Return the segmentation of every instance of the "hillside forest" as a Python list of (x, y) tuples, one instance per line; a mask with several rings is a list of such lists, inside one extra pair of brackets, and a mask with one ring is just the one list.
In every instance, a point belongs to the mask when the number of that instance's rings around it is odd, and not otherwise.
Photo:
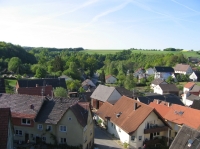
[(139, 52), (136, 53), (132, 52), (138, 49), (132, 49), (119, 51), (114, 54), (89, 54), (82, 48), (74, 48), (64, 49), (48, 48), (22, 47), (18, 45), (14, 45), (10, 43), (0, 42), (0, 70), (1, 74), (15, 74), (17, 79), (29, 76), (33, 76), (37, 78), (54, 77), (58, 77), (62, 75), (65, 75), (73, 79), (66, 83), (69, 90), (76, 90), (81, 89), (81, 82), (85, 79), (90, 78), (96, 73), (100, 74), (100, 79), (101, 83), (104, 83), (106, 75), (112, 75), (116, 77), (118, 86), (123, 86), (129, 90), (133, 89), (136, 85), (143, 84), (147, 84), (154, 78), (150, 76), (147, 80), (143, 80), (138, 83), (137, 78), (134, 78), (133, 75), (127, 75), (133, 73), (140, 68), (148, 69), (148, 68), (156, 66), (169, 66), (173, 67), (178, 63), (188, 63), (188, 59), (182, 52), (162, 54), (162, 51), (157, 54), (147, 54)]

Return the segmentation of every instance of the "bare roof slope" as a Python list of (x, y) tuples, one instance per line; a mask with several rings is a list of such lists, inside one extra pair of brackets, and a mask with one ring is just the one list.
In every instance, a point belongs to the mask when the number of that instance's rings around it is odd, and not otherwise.
[(174, 68), (175, 71), (184, 71), (184, 72), (188, 70), (190, 66), (191, 65), (183, 64), (176, 64), (176, 66)]
[(0, 108), (0, 147), (1, 149), (5, 149), (7, 148), (8, 138), (9, 137), (8, 134), (9, 124), (9, 120), (11, 116), (10, 112), (10, 108)]
[[(41, 96), (22, 95), (19, 94), (0, 94), (0, 108), (9, 108), (11, 109), (12, 117), (27, 118), (31, 118), (31, 119), (35, 118), (41, 107), (43, 103), (43, 97)], [(31, 107), (32, 105), (33, 109)]]
[[(183, 125), (174, 139), (169, 149), (190, 149), (188, 148), (194, 149), (198, 149), (200, 148), (199, 143), (200, 145), (200, 131), (197, 130), (185, 125)], [(189, 143), (191, 143), (191, 145), (189, 148)]]
[(99, 84), (98, 86), (94, 91), (91, 96), (91, 98), (100, 100), (101, 101), (106, 102), (107, 100), (113, 92), (115, 89), (114, 87), (110, 87)]
[(177, 91), (178, 93), (179, 90), (176, 86), (175, 84), (159, 84), (160, 88), (164, 91)]

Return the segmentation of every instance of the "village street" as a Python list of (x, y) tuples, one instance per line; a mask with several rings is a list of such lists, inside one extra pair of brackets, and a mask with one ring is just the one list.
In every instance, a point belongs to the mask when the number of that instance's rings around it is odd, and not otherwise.
[(95, 126), (95, 137), (94, 139), (95, 147), (99, 149), (122, 149), (122, 146), (118, 145), (117, 140), (112, 139), (112, 136), (105, 131), (106, 130), (101, 130), (101, 128), (97, 126)]

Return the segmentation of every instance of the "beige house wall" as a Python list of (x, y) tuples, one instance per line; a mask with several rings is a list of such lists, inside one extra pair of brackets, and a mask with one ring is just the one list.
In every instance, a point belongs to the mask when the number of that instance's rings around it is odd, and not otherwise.
[[(60, 143), (60, 139), (62, 138), (66, 138), (66, 143), (69, 145), (75, 146), (79, 146), (82, 145), (83, 149), (85, 149), (87, 146), (90, 147), (93, 145), (94, 141), (94, 125), (91, 113), (89, 111), (88, 118), (88, 123), (86, 127), (82, 127), (79, 123), (75, 116), (73, 112), (69, 109), (63, 116), (61, 120), (59, 121), (57, 125), (48, 124), (44, 123), (36, 123), (35, 122), (34, 127), (19, 126), (14, 126), (14, 129), (21, 130), (22, 132), (22, 136), (16, 135), (14, 136), (14, 140), (21, 141), (25, 142), (25, 134), (28, 134), (30, 143), (36, 143), (36, 137), (43, 138), (45, 137), (45, 142), (48, 143), (54, 144), (55, 141), (52, 138), (52, 133), (55, 137), (56, 135), (57, 142)], [(61, 132), (60, 129), (60, 125), (66, 126), (67, 129), (66, 132)], [(38, 129), (38, 124), (42, 124), (43, 128), (44, 129)], [(50, 125), (51, 125), (52, 129), (51, 131), (47, 130), (47, 126)], [(86, 142), (85, 140), (86, 138)]]

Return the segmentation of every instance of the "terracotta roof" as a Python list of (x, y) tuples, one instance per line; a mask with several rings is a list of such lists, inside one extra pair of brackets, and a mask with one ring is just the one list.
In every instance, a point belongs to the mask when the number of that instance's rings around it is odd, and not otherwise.
[[(188, 126), (184, 125), (183, 125), (177, 134), (169, 148), (170, 149), (190, 149), (188, 148), (195, 149), (199, 149), (200, 139), (199, 140), (200, 136), (200, 131), (196, 129), (194, 129)], [(191, 145), (189, 148), (188, 144), (188, 142), (189, 144), (191, 140)]]
[[(22, 87), (18, 88), (17, 92), (19, 93), (17, 94), (21, 94), (34, 95), (42, 96), (42, 93), (44, 97), (45, 96), (49, 96), (47, 95), (51, 96), (52, 94), (53, 89), (51, 85), (49, 85), (47, 86), (30, 87)], [(42, 92), (43, 90), (43, 93)]]
[(107, 79), (113, 75), (108, 75), (104, 77), (106, 78), (104, 79)]
[(170, 109), (169, 110), (164, 116), (164, 119), (181, 125), (184, 124), (196, 129), (200, 126), (200, 110), (193, 109), (189, 107), (182, 106), (175, 104), (173, 104), (169, 107), (166, 106), (164, 109), (163, 105), (157, 104), (159, 105), (151, 104), (151, 106), (156, 108), (156, 110), (160, 113), (165, 113), (166, 108)]
[(174, 68), (175, 71), (187, 71), (189, 69), (190, 65), (184, 64), (176, 64), (176, 66)]
[[(101, 117), (105, 119), (106, 116), (112, 122), (118, 126), (122, 129), (129, 134), (130, 134), (137, 130), (137, 129), (148, 116), (148, 115), (155, 109), (151, 107), (126, 96), (122, 96), (112, 107), (109, 103), (104, 103), (97, 112), (100, 116)], [(137, 108), (138, 109), (134, 110), (134, 106), (135, 102), (137, 104)], [(115, 116), (120, 113), (121, 112), (120, 116), (119, 117)]]
[[(34, 119), (39, 111), (43, 103), (43, 97), (41, 96), (22, 95), (19, 94), (1, 94), (0, 97), (0, 108), (9, 108), (11, 109), (12, 117), (14, 117), (29, 118)], [(32, 109), (31, 110), (31, 105), (34, 108)]]
[(188, 88), (188, 89), (194, 86), (196, 84), (193, 82), (189, 82), (185, 84), (184, 87), (184, 88)]
[(10, 112), (10, 108), (0, 108), (0, 148), (2, 149), (6, 149), (7, 147), (8, 139), (9, 135), (8, 137), (9, 132), (8, 134), (9, 124), (9, 120), (11, 115)]
[(178, 92), (179, 90), (176, 86), (175, 84), (159, 84), (160, 88), (164, 91), (174, 91)]
[(148, 105), (156, 109), (163, 118), (167, 113), (168, 113), (170, 109), (165, 105), (161, 104), (158, 104), (156, 103), (158, 101), (152, 102)]

